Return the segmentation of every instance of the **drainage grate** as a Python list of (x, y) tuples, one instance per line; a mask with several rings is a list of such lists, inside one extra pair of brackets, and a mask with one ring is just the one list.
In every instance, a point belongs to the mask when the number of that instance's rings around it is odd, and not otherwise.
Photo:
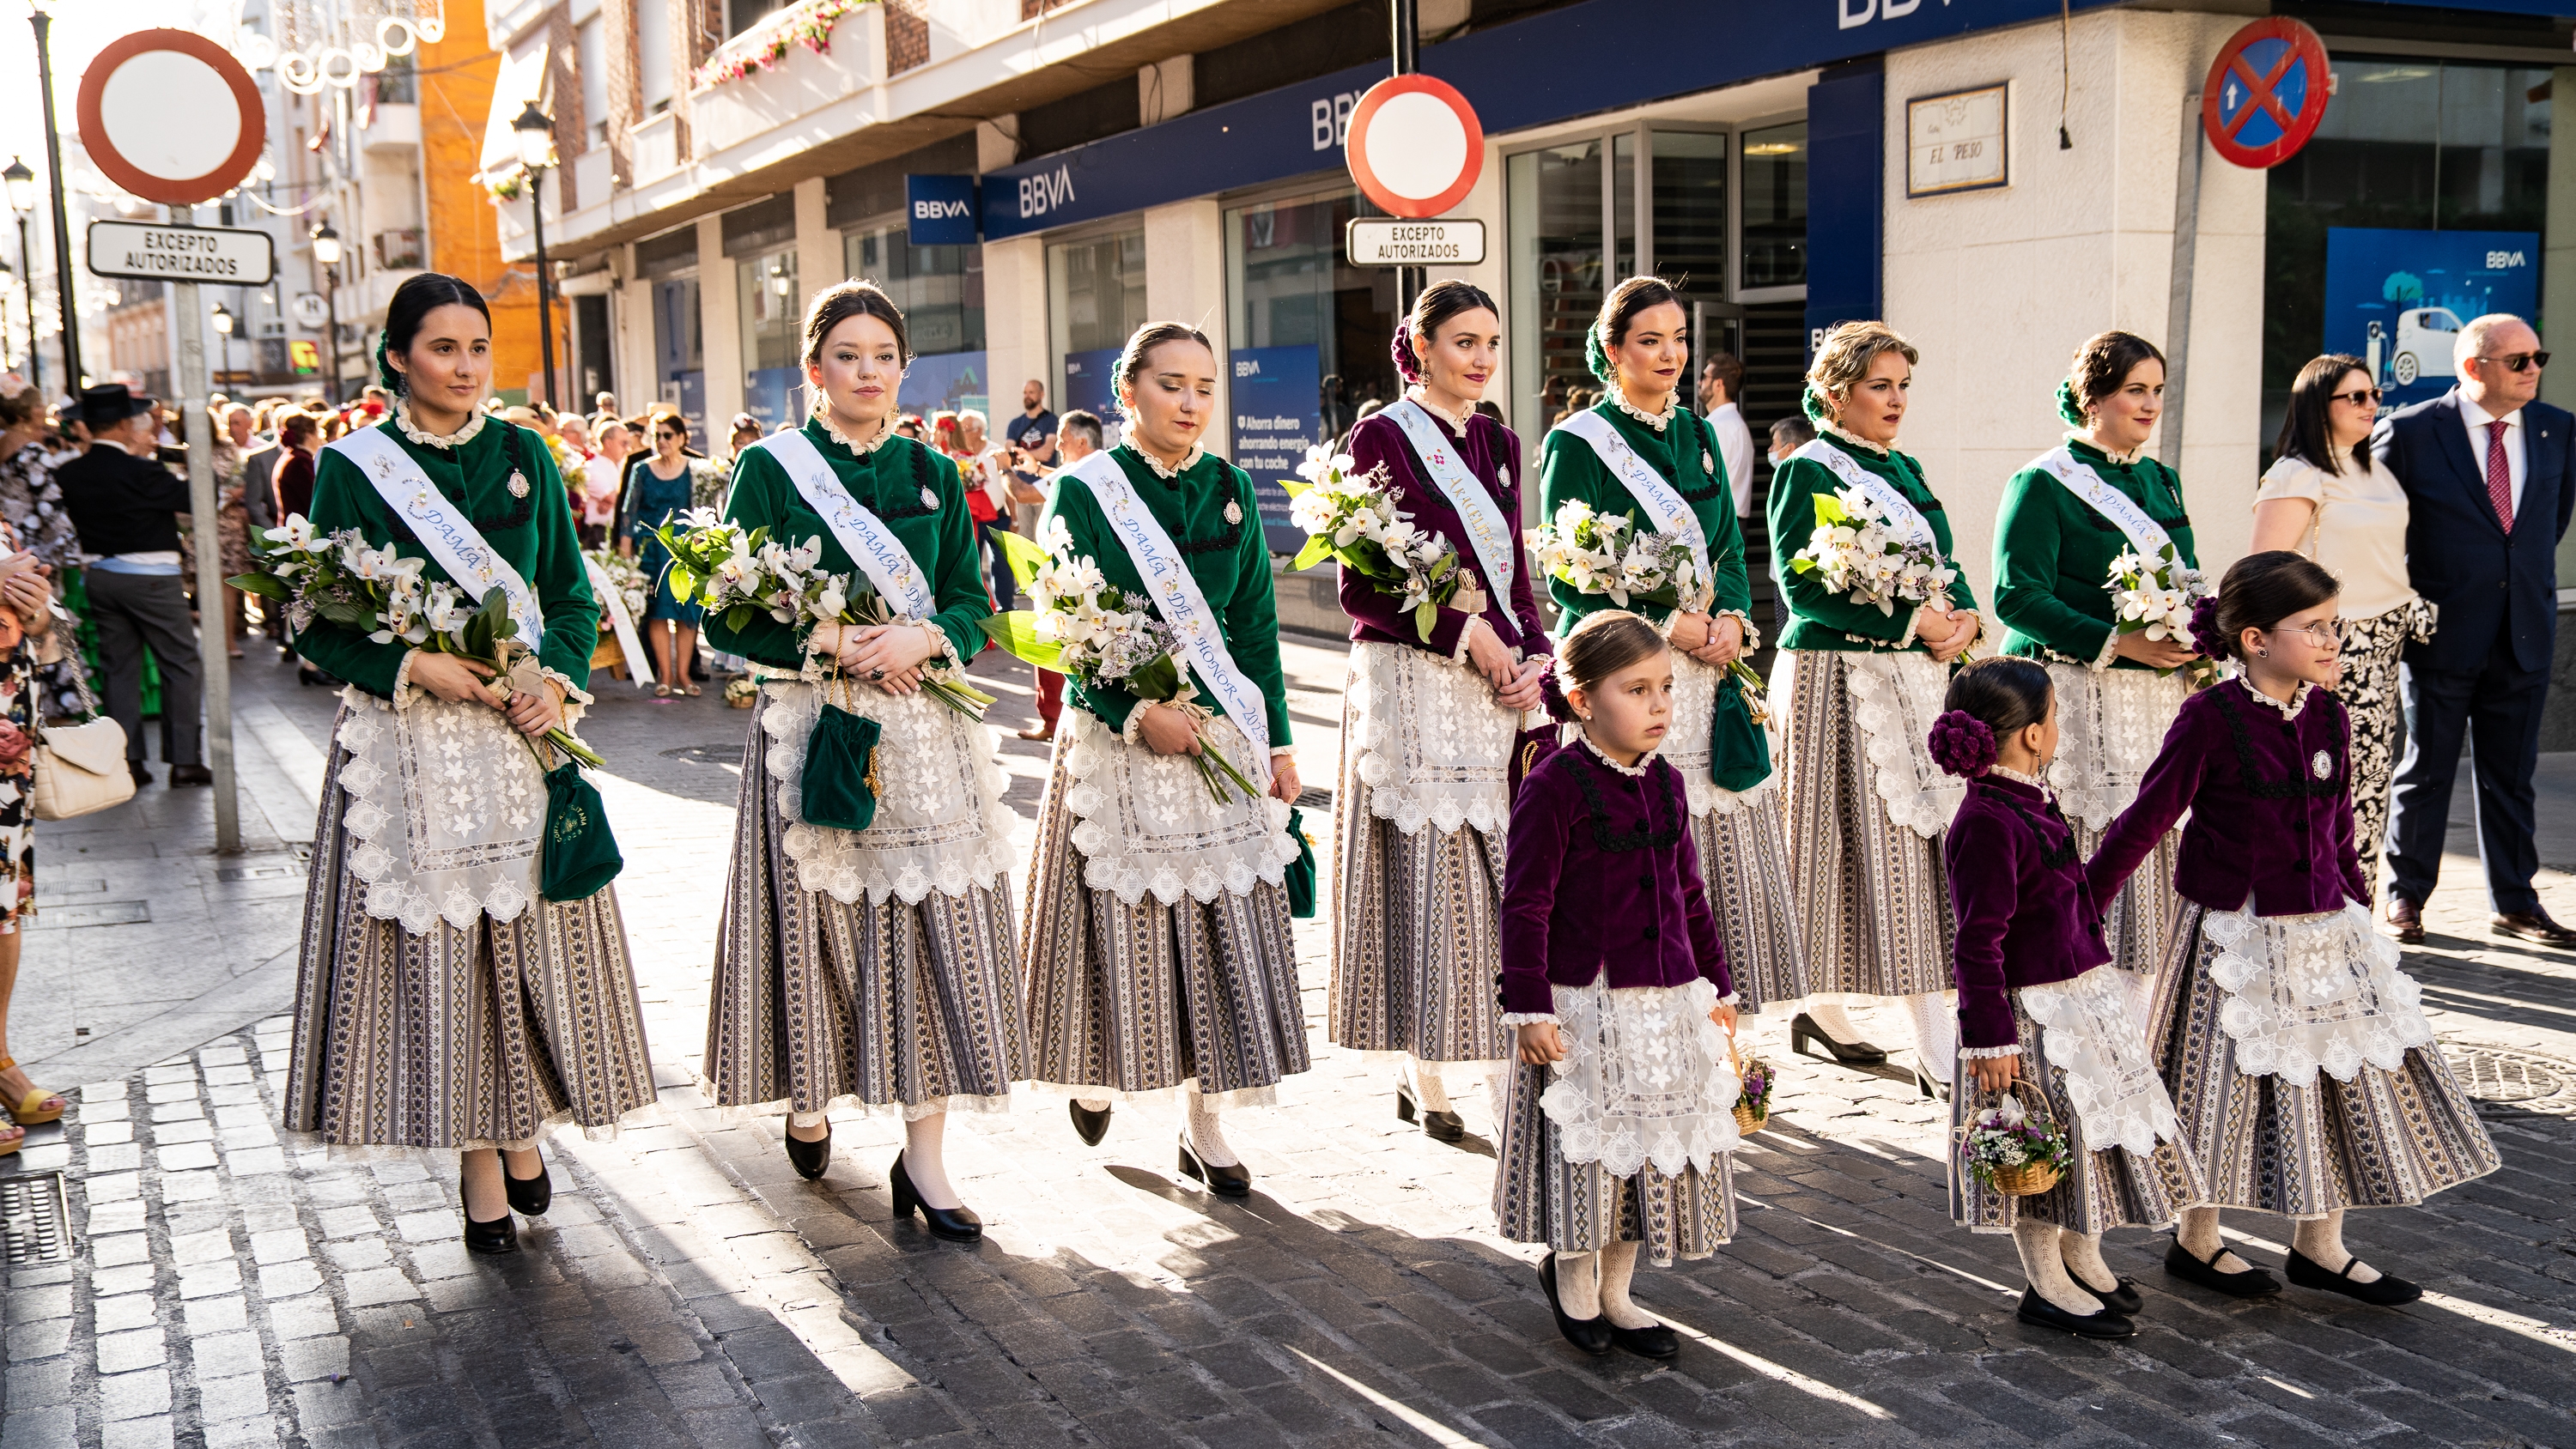
[(151, 920), (149, 903), (144, 901), (119, 901), (57, 906), (39, 910), (28, 929), (53, 929), (120, 924), (147, 923)]
[(2490, 1047), (2450, 1047), (2445, 1051), (2450, 1065), (2469, 1095), (2483, 1102), (2547, 1111), (2576, 1111), (2576, 1065), (2529, 1053)]
[(0, 1179), (0, 1243), (5, 1245), (5, 1262), (12, 1267), (63, 1261), (71, 1255), (72, 1243), (68, 1227), (63, 1178), (59, 1171)]
[(282, 878), (304, 875), (307, 871), (305, 861), (292, 865), (277, 864), (249, 866), (231, 866), (218, 868), (215, 875), (219, 882), (229, 882)]

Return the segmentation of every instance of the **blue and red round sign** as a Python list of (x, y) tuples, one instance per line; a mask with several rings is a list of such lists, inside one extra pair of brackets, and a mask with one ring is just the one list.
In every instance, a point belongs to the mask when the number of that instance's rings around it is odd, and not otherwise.
[(2331, 96), (2332, 79), (2325, 47), (2314, 29), (2295, 19), (2275, 17), (2250, 22), (2229, 39), (2213, 61), (2202, 92), (2202, 123), (2211, 144), (2225, 160), (2249, 169), (2267, 169), (2291, 157), (2315, 133)]

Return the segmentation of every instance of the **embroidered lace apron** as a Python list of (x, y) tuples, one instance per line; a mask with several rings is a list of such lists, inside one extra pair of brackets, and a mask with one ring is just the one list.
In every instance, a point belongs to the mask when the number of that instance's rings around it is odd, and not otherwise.
[(1522, 715), (1497, 705), (1489, 682), (1478, 672), (1419, 649), (1375, 640), (1352, 645), (1348, 684), (1358, 779), (1368, 786), (1371, 812), (1411, 836), (1428, 824), (1445, 833), (1468, 825), (1498, 844), (1504, 837), (1510, 806), (1506, 768)]
[(2287, 916), (2257, 917), (2250, 899), (2239, 911), (2206, 913), (2200, 929), (2220, 949), (2208, 966), (2211, 981), (2229, 995), (2220, 1012), (2220, 1025), (2235, 1044), (2237, 1069), (2247, 1076), (2272, 1075), (2291, 1086), (2312, 1087), (2320, 1067), (2340, 1082), (2350, 1082), (2365, 1064), (2393, 1072), (2402, 1067), (2406, 1050), (2432, 1046), (2435, 1035), (2420, 1005), (2421, 986), (2399, 967), (2399, 946), (2374, 930), (2368, 909), (2350, 901), (2339, 911)]
[(2180, 1142), (2182, 1131), (2169, 1093), (2157, 1071), (2135, 1010), (2135, 998), (2127, 978), (2113, 966), (2103, 964), (2065, 981), (2019, 988), (2021, 1008), (2042, 1031), (2046, 1065), (2060, 1071), (2059, 1083), (2080, 1124), (2083, 1145), (2094, 1152), (2116, 1147), (2142, 1159), (2153, 1152), (2157, 1139)]
[(1713, 728), (1719, 688), (1727, 673), (1676, 650), (1671, 655), (1674, 677), (1670, 728), (1656, 753), (1674, 765), (1685, 782), (1688, 811), (1692, 816), (1729, 815), (1776, 792), (1783, 773), (1778, 767), (1750, 790), (1735, 793), (1718, 785), (1712, 776)]
[(1596, 1163), (1615, 1178), (1632, 1176), (1649, 1163), (1666, 1176), (1678, 1176), (1686, 1167), (1708, 1172), (1716, 1155), (1736, 1149), (1741, 1139), (1732, 1112), (1741, 1086), (1729, 1062), (1725, 1033), (1709, 1016), (1719, 1002), (1715, 986), (1703, 979), (1672, 987), (1610, 988), (1606, 973), (1585, 987), (1554, 986), (1554, 1014), (1571, 1050), (1554, 1067), (1554, 1080), (1540, 1098), (1541, 1109), (1558, 1128), (1561, 1154), (1569, 1163)]
[(2103, 829), (2134, 801), (2146, 771), (2152, 766), (2189, 688), (2181, 673), (2160, 679), (2152, 670), (2092, 670), (2081, 665), (2047, 664), (2059, 703), (2061, 742), (2047, 776), (2067, 816), (2093, 832)]
[[(1132, 906), (1149, 894), (1166, 907), (1187, 898), (1211, 904), (1221, 892), (1248, 896), (1259, 882), (1281, 885), (1299, 847), (1287, 829), (1289, 806), (1268, 795), (1247, 798), (1238, 790), (1221, 806), (1186, 755), (1158, 755), (1142, 745), (1132, 746), (1086, 711), (1067, 709), (1062, 727), (1071, 732), (1062, 757), (1072, 784), (1065, 794), (1066, 807), (1077, 819), (1070, 841), (1084, 860), (1086, 886), (1112, 892)], [(1230, 717), (1209, 719), (1203, 733), (1237, 766), (1254, 775), (1254, 745)]]
[(369, 917), (395, 921), (414, 935), (426, 934), (442, 918), (461, 931), (487, 912), (495, 921), (513, 921), (536, 899), (547, 799), (542, 770), (527, 740), (487, 703), (445, 701), (417, 691), (401, 709), (351, 687), (342, 696), (347, 707), (336, 738), (351, 753), (338, 778), (350, 801), (343, 821), (355, 843), (347, 855), (349, 870), (368, 885), (363, 905)]
[(1949, 825), (1965, 797), (1967, 781), (1946, 774), (1929, 756), (1929, 729), (1942, 712), (1952, 667), (1921, 653), (1853, 653), (1842, 654), (1854, 718), (1863, 736), (1871, 781), (1894, 822), (1927, 839), (1937, 838)]

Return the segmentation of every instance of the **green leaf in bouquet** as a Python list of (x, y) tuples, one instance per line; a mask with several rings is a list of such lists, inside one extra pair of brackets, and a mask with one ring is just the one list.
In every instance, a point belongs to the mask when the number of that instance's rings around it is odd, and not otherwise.
[(1427, 643), (1431, 638), (1438, 621), (1439, 607), (1436, 603), (1427, 600), (1415, 608), (1413, 612), (1418, 635), (1421, 640)]
[(1793, 572), (1803, 574), (1816, 571), (1820, 565), (1813, 558), (1795, 557), (1789, 561), (1789, 566)]
[(372, 611), (359, 604), (344, 600), (332, 600), (317, 605), (315, 612), (322, 620), (341, 626), (371, 632), (379, 624)]
[(1428, 577), (1436, 582), (1444, 580), (1457, 569), (1458, 557), (1453, 553), (1443, 556), (1429, 567), (1427, 571)]
[(749, 603), (739, 603), (728, 608), (720, 618), (728, 630), (738, 634), (748, 627), (756, 618), (758, 611)]
[(695, 597), (705, 581), (694, 570), (679, 562), (675, 560), (667, 566), (666, 575), (674, 595), (683, 600)]
[(1132, 672), (1124, 682), (1128, 691), (1141, 699), (1154, 700), (1169, 700), (1178, 697), (1183, 681), (1182, 669), (1177, 660), (1167, 654)]
[(1330, 534), (1311, 535), (1289, 566), (1291, 572), (1302, 571), (1315, 566), (1335, 554)]
[(226, 580), (227, 585), (242, 592), (273, 600), (286, 600), (290, 598), (290, 591), (284, 582), (270, 574), (254, 572), (231, 577)]
[(1062, 646), (1060, 642), (1040, 638), (1037, 632), (1037, 615), (1031, 610), (1015, 610), (978, 619), (978, 625), (997, 647), (1014, 657), (1042, 669), (1062, 672)]
[(1817, 525), (1827, 527), (1838, 526), (1848, 521), (1850, 516), (1836, 494), (1821, 491), (1812, 495), (1814, 514)]
[(1038, 570), (1051, 562), (1051, 554), (1035, 542), (998, 523), (986, 527), (987, 534), (999, 544), (1006, 562), (1019, 586), (1024, 589), (1030, 586)]
[(1287, 495), (1293, 500), (1317, 485), (1307, 481), (1283, 479), (1279, 483)]

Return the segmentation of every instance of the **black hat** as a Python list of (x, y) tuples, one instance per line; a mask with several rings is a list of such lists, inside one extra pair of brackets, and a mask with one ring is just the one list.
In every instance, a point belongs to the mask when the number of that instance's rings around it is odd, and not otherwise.
[(93, 432), (115, 426), (136, 415), (154, 411), (158, 404), (152, 398), (135, 395), (126, 384), (110, 383), (81, 389), (76, 408), (66, 410), (66, 421), (75, 418)]

